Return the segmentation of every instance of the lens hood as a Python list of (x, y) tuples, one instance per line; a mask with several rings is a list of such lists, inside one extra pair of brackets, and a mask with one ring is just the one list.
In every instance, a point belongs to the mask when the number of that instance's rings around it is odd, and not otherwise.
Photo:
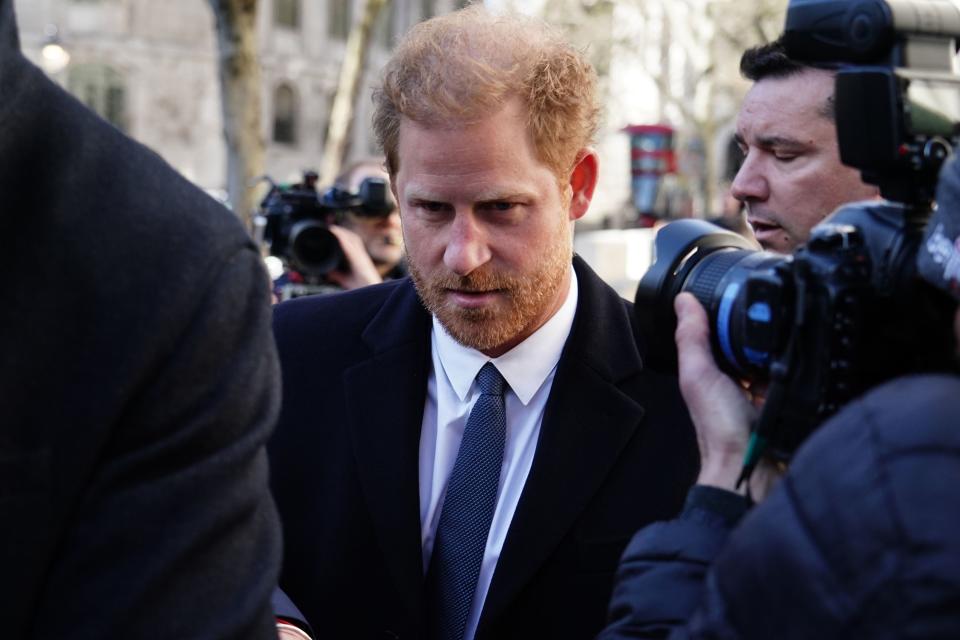
[(635, 297), (635, 315), (642, 334), (648, 342), (648, 358), (657, 366), (672, 370), (676, 364), (676, 354), (673, 336), (676, 325), (676, 317), (673, 307), (673, 298), (681, 292), (691, 270), (707, 255), (719, 250), (730, 249), (757, 250), (756, 246), (744, 237), (703, 220), (693, 219), (684, 219), (669, 223), (658, 232), (654, 242), (654, 261), (638, 285)]

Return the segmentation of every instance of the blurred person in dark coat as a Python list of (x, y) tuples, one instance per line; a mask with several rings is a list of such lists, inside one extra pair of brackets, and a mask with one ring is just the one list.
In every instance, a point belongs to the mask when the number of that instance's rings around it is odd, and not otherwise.
[(268, 486), (264, 443), (274, 423), (279, 403), (276, 356), (269, 329), (268, 283), (258, 253), (235, 217), (179, 176), (156, 155), (122, 135), (52, 83), (20, 54), (12, 0), (0, 0), (0, 269), (0, 564), (0, 634), (5, 638), (272, 638), (277, 634), (269, 602), (280, 562), (279, 528)]

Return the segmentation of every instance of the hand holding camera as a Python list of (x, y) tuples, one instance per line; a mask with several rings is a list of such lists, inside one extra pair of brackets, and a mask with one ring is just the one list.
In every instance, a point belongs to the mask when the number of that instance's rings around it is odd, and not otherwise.
[[(717, 367), (712, 354), (707, 314), (695, 297), (688, 293), (681, 293), (673, 301), (678, 320), (676, 335), (679, 380), (682, 393), (696, 430), (701, 459), (701, 469), (696, 483), (730, 489), (737, 485), (750, 436), (750, 427), (759, 413), (749, 391)], [(772, 465), (763, 464), (753, 478), (749, 488), (750, 494), (754, 499), (762, 500), (782, 473)]]
[(356, 232), (339, 225), (330, 225), (328, 229), (337, 238), (346, 268), (330, 270), (326, 275), (327, 279), (346, 290), (383, 282), (383, 278), (378, 271), (371, 257), (368, 253), (363, 240)]

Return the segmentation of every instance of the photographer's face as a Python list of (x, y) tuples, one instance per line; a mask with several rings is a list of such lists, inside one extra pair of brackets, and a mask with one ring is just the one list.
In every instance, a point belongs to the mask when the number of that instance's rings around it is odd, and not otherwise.
[[(395, 208), (388, 216), (363, 216), (348, 214), (342, 224), (358, 235), (361, 239), (367, 252), (381, 276), (385, 276), (400, 263), (403, 253), (403, 247), (399, 213)], [(379, 162), (369, 161), (358, 164), (349, 175), (344, 186), (350, 193), (358, 193), (362, 182), (369, 178), (380, 178), (389, 184), (389, 176)], [(392, 196), (388, 195), (388, 200), (392, 203)]]
[(389, 215), (381, 217), (366, 217), (351, 215), (344, 221), (344, 225), (359, 235), (363, 242), (365, 248), (382, 276), (390, 272), (402, 259), (403, 247), (399, 212), (393, 211)]
[(526, 108), (517, 100), (510, 100), (503, 109), (475, 123), (446, 127), (428, 127), (405, 118), (401, 121), (398, 149), (398, 169), (392, 184), (400, 209), (408, 266), (422, 301), (456, 341), (496, 358), (523, 341), (547, 321), (562, 305), (570, 285), (573, 221), (585, 214), (596, 179), (596, 156), (584, 151), (562, 190), (555, 173), (538, 159), (526, 122)]
[(746, 205), (748, 220), (759, 242), (767, 250), (788, 253), (807, 240), (811, 229), (841, 204), (876, 197), (876, 188), (862, 183), (858, 171), (840, 163), (835, 123), (829, 111), (834, 89), (834, 74), (823, 70), (807, 69), (788, 77), (760, 79), (748, 92), (738, 116), (736, 138), (746, 158), (731, 187), (731, 193)]

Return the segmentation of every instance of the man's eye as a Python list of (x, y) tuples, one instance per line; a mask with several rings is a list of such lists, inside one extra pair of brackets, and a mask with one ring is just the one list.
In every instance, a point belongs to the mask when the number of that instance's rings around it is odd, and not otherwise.
[(518, 203), (506, 201), (496, 201), (492, 202), (486, 203), (482, 206), (489, 210), (504, 212), (509, 211), (513, 209), (518, 206)]
[(416, 202), (416, 206), (428, 212), (433, 213), (440, 213), (446, 210), (447, 206), (445, 203), (438, 202), (424, 201)]
[(796, 154), (786, 153), (774, 153), (774, 157), (781, 162), (790, 162), (798, 157)]

